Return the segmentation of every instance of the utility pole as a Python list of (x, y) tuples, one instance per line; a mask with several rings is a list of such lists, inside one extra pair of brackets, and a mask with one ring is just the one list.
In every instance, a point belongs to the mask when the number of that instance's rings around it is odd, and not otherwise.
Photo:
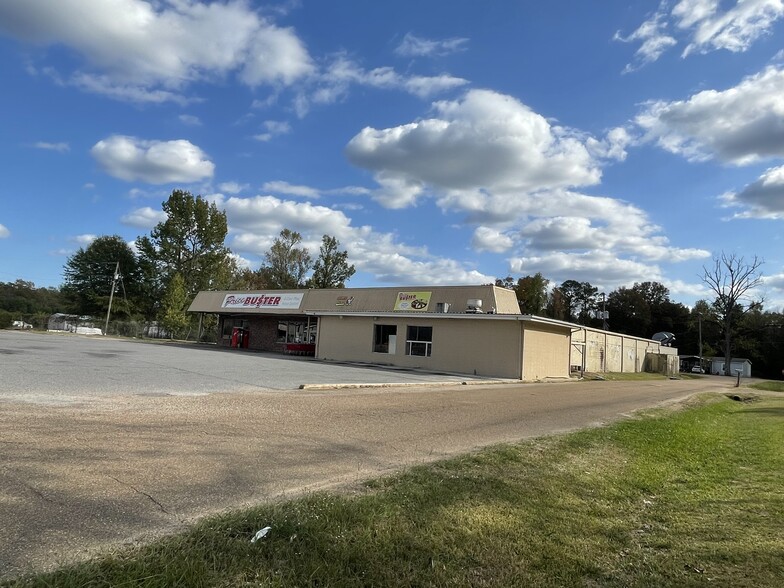
[(608, 315), (605, 308), (606, 308), (606, 296), (604, 292), (602, 294), (602, 314), (603, 324), (602, 328), (606, 331), (608, 329), (608, 325), (607, 321)]
[(702, 330), (701, 326), (702, 320), (702, 316), (701, 312), (698, 312), (698, 321), (699, 343), (699, 356), (700, 368), (703, 369), (702, 348)]
[(117, 261), (116, 264), (113, 278), (112, 285), (106, 319), (105, 323), (104, 336), (108, 335), (108, 328), (113, 298), (117, 280), (119, 276), (119, 261)]

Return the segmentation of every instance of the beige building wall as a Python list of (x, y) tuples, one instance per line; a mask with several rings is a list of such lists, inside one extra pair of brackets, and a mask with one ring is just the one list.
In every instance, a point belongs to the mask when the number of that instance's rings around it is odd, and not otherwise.
[[(520, 348), (522, 326), (519, 321), (499, 320), (488, 320), (434, 319), (430, 317), (383, 317), (353, 316), (347, 315), (339, 316), (321, 316), (316, 354), (319, 359), (362, 362), (393, 365), (428, 370), (518, 379), (522, 377)], [(406, 355), (406, 335), (408, 326), (433, 326), (432, 349), (430, 357)], [(395, 354), (373, 352), (375, 325), (394, 325), (398, 328)]]
[(542, 325), (526, 323), (523, 333), (523, 374), (522, 379), (529, 381), (551, 378), (569, 378), (569, 369), (570, 355), (568, 343), (568, 329), (555, 329)]
[(677, 355), (677, 348), (662, 347), (657, 341), (614, 333), (596, 329), (575, 327), (572, 337), (570, 364), (574, 371), (584, 366), (586, 372), (615, 372), (634, 373), (646, 371), (661, 371), (658, 362), (645, 362), (648, 354), (654, 354)]

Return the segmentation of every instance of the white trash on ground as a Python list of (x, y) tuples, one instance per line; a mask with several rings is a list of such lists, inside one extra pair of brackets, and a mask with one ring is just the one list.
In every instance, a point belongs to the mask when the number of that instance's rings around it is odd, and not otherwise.
[(263, 528), (256, 532), (255, 536), (251, 539), (250, 543), (254, 543), (258, 540), (266, 536), (271, 529), (271, 528), (272, 527), (268, 526)]

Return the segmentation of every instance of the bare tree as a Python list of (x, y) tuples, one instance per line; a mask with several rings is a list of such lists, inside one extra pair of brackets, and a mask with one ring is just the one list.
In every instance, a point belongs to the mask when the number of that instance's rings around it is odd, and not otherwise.
[(712, 304), (722, 328), (724, 339), (723, 343), (725, 360), (725, 375), (729, 375), (732, 355), (732, 348), (733, 328), (744, 313), (753, 308), (761, 305), (761, 301), (754, 301), (749, 298), (749, 292), (762, 283), (762, 275), (760, 269), (764, 261), (755, 256), (748, 262), (742, 257), (732, 254), (728, 255), (722, 252), (720, 256), (714, 258), (712, 267), (703, 266), (702, 280), (716, 296)]

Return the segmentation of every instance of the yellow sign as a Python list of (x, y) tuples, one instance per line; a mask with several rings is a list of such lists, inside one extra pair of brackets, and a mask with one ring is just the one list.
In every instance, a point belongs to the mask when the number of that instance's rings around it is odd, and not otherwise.
[(395, 311), (426, 311), (429, 305), (431, 296), (431, 292), (398, 292), (394, 308)]

